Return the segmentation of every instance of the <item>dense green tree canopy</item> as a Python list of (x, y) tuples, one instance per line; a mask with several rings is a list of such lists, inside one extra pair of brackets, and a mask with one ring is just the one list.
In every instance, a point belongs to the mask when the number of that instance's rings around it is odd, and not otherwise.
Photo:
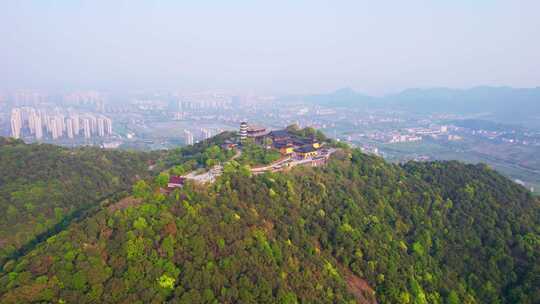
[[(158, 190), (164, 179), (158, 176), (134, 183), (133, 192), (143, 203), (116, 209), (103, 208), (43, 242), (24, 256), (10, 259), (0, 271), (0, 303), (48, 302), (83, 303), (360, 303), (426, 303), (540, 303), (540, 202), (524, 189), (484, 165), (466, 165), (456, 162), (411, 163), (394, 165), (355, 150), (340, 151), (325, 168), (296, 168), (288, 172), (252, 176), (241, 164), (234, 162), (227, 164), (223, 174), (214, 184), (203, 186), (189, 184), (165, 196)], [(177, 166), (185, 164), (188, 153), (168, 165)], [(214, 153), (209, 146), (201, 147), (200, 155)]]
[(137, 178), (144, 178), (148, 172), (148, 161), (156, 157), (152, 154), (106, 150), (94, 148), (67, 149), (51, 145), (37, 144), (27, 145), (19, 141), (0, 138), (0, 209), (6, 212), (0, 212), (0, 266), (5, 261), (6, 257), (14, 255), (23, 247), (30, 247), (51, 231), (85, 210), (97, 205), (105, 199), (111, 199), (110, 195), (118, 193), (123, 190), (128, 190)]

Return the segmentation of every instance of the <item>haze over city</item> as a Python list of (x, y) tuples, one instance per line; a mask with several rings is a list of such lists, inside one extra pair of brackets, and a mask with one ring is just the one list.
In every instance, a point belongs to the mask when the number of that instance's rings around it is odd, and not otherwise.
[(0, 303), (120, 303), (439, 304), (540, 304), (540, 0), (219, 0), (0, 0)]
[(540, 42), (538, 38), (540, 2), (532, 0), (518, 1), (320, 1), (204, 1), (3, 1), (0, 5), (0, 90), (33, 89), (49, 91), (88, 89), (115, 91), (150, 89), (184, 90), (192, 92), (209, 90), (236, 93), (280, 94), (327, 92), (344, 86), (375, 95), (394, 93), (410, 87), (451, 87), (462, 88), (480, 85), (524, 87), (536, 87), (540, 78)]

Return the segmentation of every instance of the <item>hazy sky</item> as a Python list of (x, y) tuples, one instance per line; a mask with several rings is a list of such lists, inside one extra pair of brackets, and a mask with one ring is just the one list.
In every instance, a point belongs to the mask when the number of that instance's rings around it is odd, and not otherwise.
[(526, 87), (540, 86), (540, 0), (393, 0), (348, 1), (296, 0), (202, 0), (136, 1), (132, 0), (48, 1), (5, 0), (0, 2), (0, 88), (67, 89), (138, 89), (221, 90), (233, 92), (276, 93), (322, 92), (347, 87), (374, 94), (392, 92), (408, 87), (499, 85)]

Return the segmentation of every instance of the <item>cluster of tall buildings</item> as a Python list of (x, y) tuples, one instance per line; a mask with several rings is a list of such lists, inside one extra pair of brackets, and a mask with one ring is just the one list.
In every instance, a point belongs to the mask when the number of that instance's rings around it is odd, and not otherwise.
[(47, 101), (48, 96), (42, 93), (37, 92), (33, 91), (24, 90), (20, 90), (13, 93), (11, 97), (12, 102), (16, 105), (25, 105), (36, 104), (41, 103)]
[(176, 104), (178, 110), (188, 110), (209, 109), (224, 109), (229, 108), (231, 104), (229, 100), (178, 100)]
[(86, 91), (84, 92), (73, 92), (67, 95), (63, 95), (63, 101), (68, 104), (83, 105), (90, 105), (95, 106), (96, 111), (101, 112), (105, 112), (105, 97), (102, 93), (95, 91)]
[(201, 128), (202, 138), (202, 139), (207, 140), (205, 139), (210, 139), (212, 137), (212, 133), (211, 130), (205, 128)]
[(20, 138), (24, 135), (33, 137), (38, 140), (48, 137), (53, 140), (64, 138), (72, 139), (82, 137), (89, 139), (93, 137), (103, 137), (112, 135), (112, 120), (105, 116), (86, 113), (82, 114), (75, 113), (71, 113), (66, 116), (57, 110), (53, 115), (44, 110), (40, 110), (30, 107), (22, 107), (20, 108), (13, 108), (11, 114), (11, 135), (16, 138)]
[(215, 132), (208, 128), (201, 128), (199, 133), (199, 130), (194, 130), (184, 129), (184, 141), (186, 145), (192, 145), (196, 142), (198, 142), (201, 140), (206, 140), (211, 138)]
[(196, 110), (207, 109), (211, 109), (215, 110), (224, 109), (230, 108), (231, 104), (231, 97), (227, 95), (223, 94), (209, 93), (197, 93), (195, 94), (174, 94), (173, 96), (174, 100), (170, 106), (172, 106), (171, 110), (180, 111)]

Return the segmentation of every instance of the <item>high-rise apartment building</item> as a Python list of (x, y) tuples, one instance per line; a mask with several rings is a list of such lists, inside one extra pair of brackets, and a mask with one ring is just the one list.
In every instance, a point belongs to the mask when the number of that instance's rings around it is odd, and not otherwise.
[(194, 144), (194, 140), (193, 133), (188, 130), (184, 130), (185, 136), (185, 141), (186, 145), (192, 145)]
[(203, 139), (206, 139), (204, 140), (211, 138), (211, 131), (205, 128), (202, 128), (201, 130)]
[(41, 140), (43, 137), (43, 128), (41, 115), (35, 113), (34, 120), (34, 133), (37, 140)]
[(68, 118), (66, 121), (66, 129), (67, 137), (71, 139), (75, 138), (74, 137), (73, 119), (72, 118)]
[(96, 134), (97, 132), (97, 121), (96, 117), (92, 115), (88, 115), (89, 123), (90, 121), (90, 126), (91, 134)]
[(112, 136), (112, 120), (109, 118), (104, 118), (105, 130), (105, 134), (110, 136), (111, 134)]
[(91, 128), (91, 122), (90, 118), (83, 118), (83, 127), (84, 137), (87, 139), (91, 138), (91, 133), (92, 135)]
[(64, 125), (63, 116), (59, 115), (55, 115), (52, 119), (51, 129), (52, 139), (55, 140), (59, 138), (63, 137), (63, 131)]
[(98, 136), (103, 137), (105, 136), (105, 124), (104, 119), (100, 117), (100, 118), (97, 119), (97, 132)]
[(12, 110), (11, 117), (11, 133), (12, 137), (16, 138), (20, 138), (21, 137), (22, 125), (22, 116), (20, 108), (16, 108)]
[(71, 114), (70, 117), (72, 121), (73, 130), (74, 136), (78, 136), (80, 133), (80, 126), (79, 115), (75, 114)]

